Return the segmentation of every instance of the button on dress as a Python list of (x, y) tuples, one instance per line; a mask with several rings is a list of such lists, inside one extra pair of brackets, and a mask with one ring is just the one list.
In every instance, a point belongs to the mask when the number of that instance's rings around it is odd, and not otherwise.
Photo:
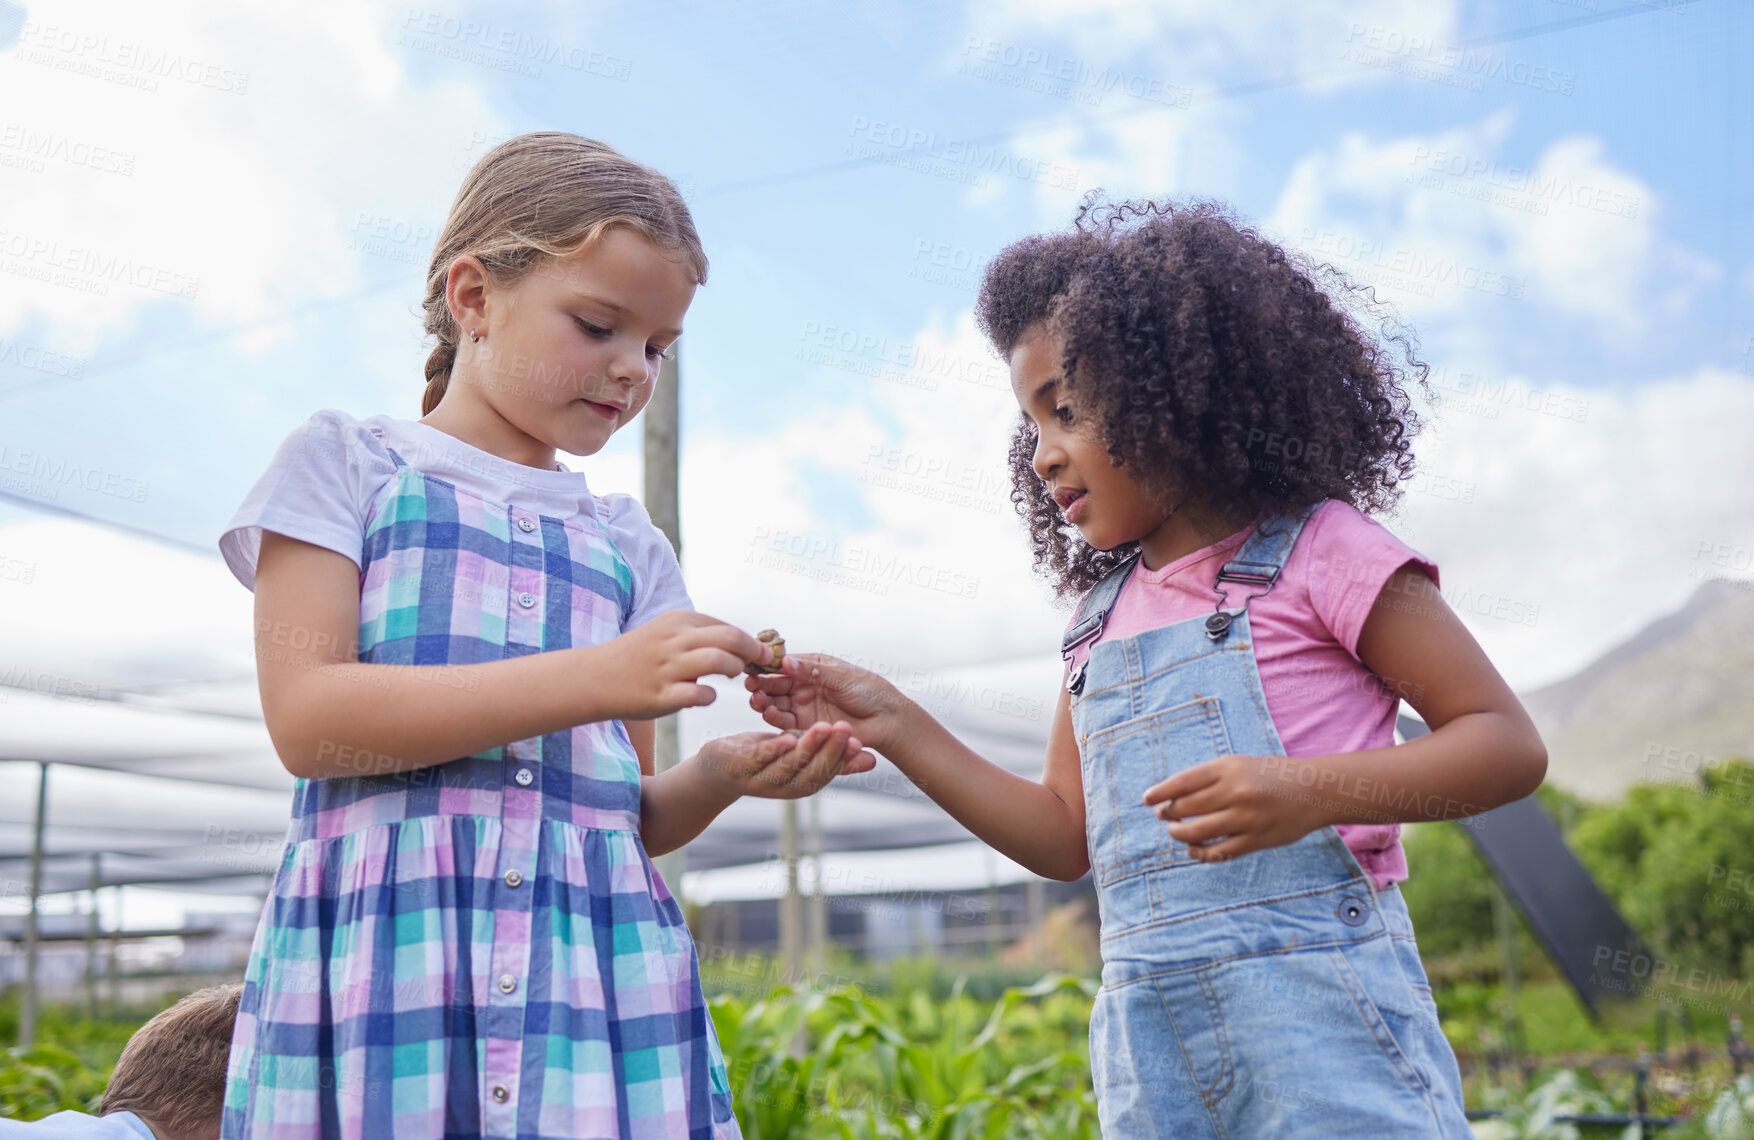
[[(254, 938), (228, 1066), (222, 1140), (316, 1138), (740, 1138), (720, 1049), (706, 1010), (695, 949), (679, 908), (647, 855), (639, 835), (640, 769), (623, 724), (608, 720), (531, 738), (409, 772), (297, 780), (287, 846)], [(467, 665), (606, 641), (620, 633), (633, 607), (633, 573), (604, 528), (589, 516), (564, 519), (482, 497), (410, 466), (392, 450), (396, 473), (372, 503), (362, 561), (358, 659), (371, 664)]]

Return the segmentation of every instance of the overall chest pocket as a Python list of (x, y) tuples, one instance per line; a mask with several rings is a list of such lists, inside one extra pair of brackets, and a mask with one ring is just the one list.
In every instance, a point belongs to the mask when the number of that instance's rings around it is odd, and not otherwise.
[(1100, 887), (1158, 868), (1195, 863), (1185, 845), (1169, 837), (1168, 826), (1141, 799), (1148, 788), (1180, 771), (1232, 751), (1218, 699), (1207, 696), (1115, 725), (1088, 736), (1081, 751), (1092, 874)]

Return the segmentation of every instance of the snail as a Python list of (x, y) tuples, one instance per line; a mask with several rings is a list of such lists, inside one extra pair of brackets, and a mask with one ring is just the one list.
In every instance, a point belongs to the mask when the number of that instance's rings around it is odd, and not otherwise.
[(775, 629), (765, 629), (757, 634), (757, 640), (769, 647), (772, 652), (773, 659), (772, 664), (746, 663), (746, 672), (752, 674), (780, 673), (785, 646), (784, 640)]

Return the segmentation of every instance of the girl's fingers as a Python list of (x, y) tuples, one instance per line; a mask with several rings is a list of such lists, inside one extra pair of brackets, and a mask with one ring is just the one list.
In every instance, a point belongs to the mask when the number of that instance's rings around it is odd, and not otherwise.
[(1171, 820), (1206, 814), (1227, 806), (1222, 790), (1214, 785), (1199, 791), (1159, 802), (1154, 810), (1160, 820)]
[[(752, 691), (758, 691), (772, 695), (788, 693), (793, 689), (794, 677), (782, 674), (761, 673), (763, 674), (745, 674), (745, 686)], [(791, 657), (783, 658), (782, 663), (790, 663)]]
[(842, 767), (847, 756), (850, 737), (837, 729), (816, 754), (800, 771), (795, 782), (808, 793), (813, 793), (828, 783)]
[(1226, 835), (1235, 835), (1243, 829), (1243, 822), (1239, 817), (1239, 813), (1232, 811), (1219, 811), (1196, 819), (1170, 824), (1168, 831), (1171, 837), (1191, 846)]
[(776, 759), (776, 770), (772, 775), (774, 783), (782, 785), (789, 784), (797, 774), (823, 746), (825, 735), (822, 725), (812, 725), (798, 740), (797, 746)]
[(684, 635), (691, 650), (696, 647), (706, 647), (717, 648), (740, 658), (738, 671), (741, 672), (743, 665), (751, 662), (764, 663), (771, 659), (771, 650), (746, 631), (711, 618), (711, 624), (701, 624)]
[(665, 702), (678, 708), (703, 707), (712, 703), (716, 698), (716, 691), (709, 686), (691, 682), (681, 682), (668, 689), (669, 699)]
[(1219, 772), (1213, 767), (1214, 761), (1207, 761), (1189, 768), (1147, 789), (1143, 796), (1143, 802), (1148, 805), (1154, 805), (1164, 800), (1185, 797), (1218, 780)]
[(1239, 836), (1218, 843), (1198, 848), (1190, 847), (1190, 854), (1195, 858), (1208, 863), (1220, 863), (1257, 849), (1257, 845), (1251, 837)]
[(732, 653), (720, 648), (699, 647), (690, 650), (679, 656), (675, 662), (677, 668), (688, 678), (696, 678), (710, 674), (733, 676), (743, 674), (744, 661)]

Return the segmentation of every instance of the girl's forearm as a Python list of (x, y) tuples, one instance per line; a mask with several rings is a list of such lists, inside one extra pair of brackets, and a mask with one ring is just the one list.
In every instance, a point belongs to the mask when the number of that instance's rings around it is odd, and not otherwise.
[(1528, 721), (1496, 710), (1459, 715), (1430, 734), (1401, 745), (1306, 759), (1268, 757), (1267, 775), (1273, 790), (1312, 806), (1323, 824), (1420, 822), (1468, 817), (1527, 796), (1543, 781), (1547, 752)]
[(981, 758), (917, 705), (910, 702), (896, 713), (895, 726), (881, 750), (919, 788), (982, 841), (1036, 874), (1063, 881), (1078, 879), (1088, 871), (1088, 849), (1081, 810), (1075, 810), (1050, 788)]
[(641, 780), (641, 839), (648, 854), (655, 857), (680, 848), (692, 840), (740, 796), (728, 782), (715, 779), (706, 761), (698, 754), (667, 770)]
[(280, 678), (271, 691), (281, 694), (281, 707), (266, 710), (275, 747), (288, 771), (304, 778), (353, 777), (418, 769), (524, 739), (622, 715), (622, 710), (606, 708), (596, 695), (604, 686), (593, 683), (609, 666), (599, 645), (546, 652), (479, 664), (411, 666), (343, 661), (316, 668), (259, 660), (259, 670), (280, 669), (299, 674)]

